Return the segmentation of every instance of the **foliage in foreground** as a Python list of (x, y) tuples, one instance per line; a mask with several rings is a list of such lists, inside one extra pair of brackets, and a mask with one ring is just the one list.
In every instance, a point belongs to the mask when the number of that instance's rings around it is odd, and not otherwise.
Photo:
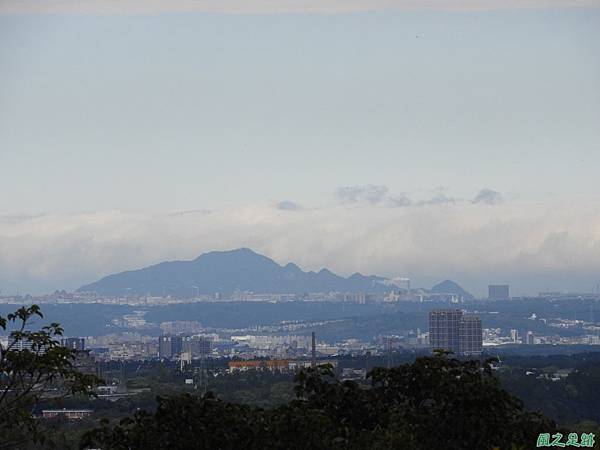
[(158, 406), (154, 414), (141, 411), (115, 425), (104, 422), (102, 426), (87, 433), (81, 443), (81, 448), (124, 449), (347, 449), (492, 449), (533, 448), (539, 433), (556, 431), (554, 422), (538, 414), (525, 412), (521, 401), (502, 389), (487, 363), (450, 359), (441, 355), (419, 358), (413, 363), (390, 369), (375, 369), (368, 374), (372, 385), (367, 386), (351, 381), (336, 380), (331, 367), (325, 366), (301, 372), (296, 377), (296, 400), (271, 410), (220, 401), (211, 392), (201, 398), (188, 394), (157, 398)]
[(0, 449), (27, 448), (30, 444), (52, 446), (54, 445), (32, 416), (32, 411), (42, 398), (52, 397), (57, 398), (78, 393), (91, 394), (91, 388), (99, 381), (95, 376), (82, 374), (74, 366), (74, 352), (60, 345), (57, 337), (62, 336), (63, 329), (55, 322), (36, 331), (30, 331), (28, 326), (35, 317), (43, 317), (37, 304), (29, 307), (23, 307), (5, 317), (0, 316), (0, 330), (11, 330), (8, 346), (0, 346)]

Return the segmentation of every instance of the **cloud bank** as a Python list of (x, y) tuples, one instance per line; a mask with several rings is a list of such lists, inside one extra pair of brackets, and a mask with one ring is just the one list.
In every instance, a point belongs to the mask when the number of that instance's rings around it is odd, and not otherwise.
[(282, 263), (295, 262), (304, 269), (317, 270), (325, 266), (345, 276), (355, 272), (388, 276), (410, 276), (416, 285), (429, 286), (440, 279), (451, 278), (482, 295), (488, 283), (511, 282), (513, 294), (536, 293), (540, 290), (591, 290), (600, 279), (600, 205), (505, 203), (490, 205), (486, 201), (418, 204), (399, 208), (382, 201), (373, 203), (365, 203), (314, 208), (282, 208), (275, 204), (256, 204), (221, 210), (194, 210), (183, 213), (145, 214), (111, 211), (62, 215), (14, 216), (0, 218), (0, 289), (4, 292), (48, 292), (58, 288), (72, 289), (110, 273), (144, 266), (165, 260), (190, 259), (210, 250), (250, 247)]
[(0, 14), (80, 13), (87, 14), (153, 14), (169, 12), (193, 12), (255, 14), (307, 13), (329, 14), (378, 11), (411, 10), (454, 10), (479, 11), (532, 8), (579, 7), (599, 7), (599, 0), (84, 0), (0, 0)]
[(499, 204), (503, 201), (502, 194), (487, 188), (481, 190), (473, 200), (455, 198), (447, 194), (447, 189), (443, 187), (439, 187), (429, 191), (426, 198), (414, 199), (406, 193), (395, 194), (391, 194), (389, 188), (385, 185), (377, 185), (370, 184), (366, 185), (355, 185), (338, 187), (334, 192), (337, 201), (343, 205), (383, 205), (393, 207), (421, 206), (451, 204), (470, 201), (474, 203)]
[(387, 196), (389, 189), (387, 186), (383, 185), (360, 185), (340, 187), (336, 189), (335, 194), (339, 202), (343, 204), (352, 204), (361, 203), (376, 204), (382, 202)]

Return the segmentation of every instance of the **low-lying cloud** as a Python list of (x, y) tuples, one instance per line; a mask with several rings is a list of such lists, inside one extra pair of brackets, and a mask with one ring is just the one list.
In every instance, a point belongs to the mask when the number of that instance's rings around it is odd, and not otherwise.
[(419, 201), (416, 205), (439, 205), (452, 204), (456, 203), (456, 199), (447, 195), (442, 191), (436, 193), (428, 199)]
[(295, 262), (308, 271), (325, 267), (345, 275), (355, 272), (388, 276), (410, 276), (416, 285), (430, 286), (436, 280), (452, 278), (478, 293), (484, 293), (486, 284), (494, 282), (511, 282), (513, 293), (536, 293), (540, 290), (590, 290), (600, 278), (600, 205), (502, 203), (490, 208), (485, 202), (417, 205), (398, 208), (388, 206), (385, 199), (380, 202), (315, 208), (295, 209), (292, 215), (287, 208), (271, 204), (258, 204), (228, 209), (187, 211), (183, 214), (145, 214), (114, 211), (0, 218), (0, 289), (4, 292), (47, 292), (59, 288), (72, 289), (110, 273), (146, 266), (163, 260), (192, 259), (205, 251), (249, 247), (273, 258), (280, 263)]
[(389, 191), (388, 187), (384, 185), (374, 185), (370, 184), (368, 185), (359, 185), (338, 187), (335, 192), (338, 201), (343, 204), (354, 204), (358, 203), (377, 204), (383, 201), (386, 197)]
[(473, 200), (467, 199), (456, 198), (447, 194), (447, 189), (443, 187), (438, 187), (428, 192), (424, 197), (417, 197), (413, 198), (406, 193), (391, 193), (389, 188), (385, 185), (377, 185), (369, 184), (367, 185), (355, 185), (338, 187), (334, 192), (337, 202), (343, 205), (380, 205), (390, 207), (426, 206), (431, 205), (448, 205), (465, 202), (492, 204), (501, 204), (504, 200), (502, 194), (487, 188), (483, 189), (477, 194)]

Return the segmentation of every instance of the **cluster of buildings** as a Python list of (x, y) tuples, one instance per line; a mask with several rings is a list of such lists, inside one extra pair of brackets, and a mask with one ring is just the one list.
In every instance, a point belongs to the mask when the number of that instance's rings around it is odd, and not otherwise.
[(97, 359), (105, 361), (114, 360), (144, 360), (154, 358), (158, 355), (158, 340), (154, 337), (142, 334), (138, 332), (126, 331), (128, 332), (115, 333), (99, 336), (90, 336), (86, 337), (87, 346), (92, 348)]
[[(85, 374), (98, 374), (98, 369), (97, 362), (90, 349), (85, 349), (85, 342), (84, 338), (65, 338), (60, 341), (60, 345), (73, 350), (73, 367)], [(36, 346), (30, 341), (26, 339), (16, 339), (11, 335), (7, 337), (5, 342), (2, 342), (2, 348), (17, 351), (21, 351), (26, 350), (34, 352), (38, 354), (45, 354), (46, 348), (42, 346)]]
[[(30, 296), (8, 296), (0, 297), (0, 303), (41, 303), (64, 304), (77, 303), (114, 304), (144, 307), (186, 303), (231, 301), (238, 302), (292, 302), (296, 301), (352, 303), (357, 304), (406, 302), (434, 302), (463, 303), (466, 299), (456, 292), (431, 292), (426, 289), (415, 288), (411, 289), (409, 280), (406, 288), (401, 288), (391, 282), (388, 291), (360, 292), (311, 292), (298, 294), (290, 293), (259, 293), (237, 290), (227, 295), (218, 292), (213, 294), (198, 294), (194, 297), (180, 298), (168, 295), (162, 296), (136, 295), (114, 296), (98, 295), (94, 293), (57, 291), (52, 294), (34, 297)], [(502, 300), (509, 299), (509, 285), (489, 285), (489, 300)], [(143, 318), (136, 312), (129, 317), (120, 319), (119, 325), (125, 325), (143, 327), (144, 323)]]
[(90, 409), (68, 409), (46, 409), (42, 410), (42, 418), (49, 420), (61, 418), (64, 418), (68, 420), (80, 420), (88, 417), (92, 415), (94, 411)]
[[(335, 292), (277, 293), (260, 293), (238, 290), (227, 294), (219, 292), (208, 294), (201, 294), (198, 287), (195, 297), (176, 297), (166, 294), (162, 296), (140, 295), (99, 295), (93, 292), (67, 292), (62, 290), (49, 294), (36, 296), (26, 295), (0, 295), (0, 304), (70, 304), (74, 303), (87, 304), (125, 305), (141, 307), (159, 306), (203, 302), (327, 302), (361, 304), (407, 302), (437, 302), (457, 304), (472, 300), (472, 296), (464, 297), (465, 291), (443, 292), (411, 287), (409, 278), (401, 278), (382, 282), (387, 286), (386, 290), (376, 290), (372, 292)], [(577, 299), (600, 300), (600, 284), (594, 292), (583, 293), (565, 292), (540, 292), (536, 298), (551, 299)], [(493, 301), (511, 300), (509, 284), (489, 284), (487, 299)], [(137, 311), (130, 316), (119, 319), (118, 325), (125, 327), (145, 327), (143, 316)], [(407, 284), (400, 287), (399, 282)], [(486, 299), (482, 296), (479, 300)]]
[(350, 355), (385, 355), (399, 349), (408, 348), (428, 348), (432, 350), (443, 349), (462, 356), (478, 356), (483, 351), (483, 331), (481, 321), (476, 315), (464, 313), (461, 309), (435, 309), (429, 313), (429, 333), (411, 331), (405, 336), (381, 336), (378, 342), (363, 342), (357, 339), (347, 339), (336, 344), (317, 342), (314, 336), (296, 335), (233, 335), (229, 337), (231, 344), (226, 351), (222, 352), (216, 339), (201, 335), (164, 335), (159, 337), (159, 357), (184, 361), (204, 357), (209, 355), (228, 358), (229, 371), (237, 371), (261, 368), (273, 371), (291, 370), (308, 365), (318, 355), (319, 359)]
[(537, 333), (531, 330), (521, 331), (513, 329), (509, 330), (498, 328), (487, 328), (483, 330), (484, 332), (484, 346), (523, 345), (600, 345), (600, 334), (590, 334), (570, 336), (563, 336), (556, 334), (547, 334)]
[[(593, 308), (589, 320), (561, 318), (541, 318), (535, 312), (525, 319), (532, 324), (522, 329), (490, 328), (484, 329), (484, 346), (497, 346), (518, 344), (523, 345), (600, 345), (600, 328), (593, 319)], [(498, 314), (494, 312), (482, 312), (482, 314)], [(564, 333), (567, 329), (570, 333)]]
[(174, 358), (192, 360), (190, 359), (205, 357), (211, 355), (212, 349), (212, 337), (201, 335), (164, 335), (159, 337), (158, 342), (158, 358), (170, 359)]

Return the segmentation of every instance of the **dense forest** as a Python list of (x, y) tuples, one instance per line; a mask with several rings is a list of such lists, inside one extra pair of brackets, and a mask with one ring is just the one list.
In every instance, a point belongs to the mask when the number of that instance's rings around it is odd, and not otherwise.
[(101, 427), (84, 433), (82, 445), (111, 449), (143, 448), (148, 449), (283, 449), (378, 449), (391, 448), (424, 449), (440, 448), (455, 449), (531, 448), (539, 434), (559, 430), (554, 421), (539, 414), (525, 411), (522, 402), (501, 387), (489, 364), (476, 361), (460, 361), (441, 354), (433, 357), (420, 357), (415, 362), (389, 369), (375, 368), (370, 372), (368, 385), (352, 381), (340, 381), (334, 374), (332, 366), (323, 366), (299, 372), (295, 377), (294, 399), (271, 409), (219, 400), (212, 392), (202, 395), (182, 394), (157, 398), (158, 406), (154, 412), (141, 411), (116, 423), (104, 420)]
[[(373, 368), (367, 380), (341, 381), (332, 367), (295, 374), (253, 370), (229, 374), (211, 375), (204, 385), (186, 386), (183, 381), (191, 374), (168, 364), (148, 364), (144, 367), (138, 366), (130, 371), (116, 370), (107, 373), (108, 377), (120, 377), (125, 371), (128, 390), (149, 389), (138, 394), (114, 402), (77, 396), (62, 400), (59, 406), (70, 408), (90, 407), (95, 410), (94, 418), (75, 423), (61, 422), (49, 423), (64, 444), (76, 448), (85, 434), (84, 444), (99, 445), (103, 448), (120, 448), (110, 440), (133, 439), (136, 432), (144, 436), (154, 427), (165, 429), (164, 419), (178, 414), (198, 416), (196, 409), (210, 411), (211, 417), (220, 414), (248, 414), (248, 420), (257, 420), (263, 424), (275, 415), (296, 413), (309, 414), (302, 408), (321, 408), (319, 414), (328, 416), (340, 408), (348, 409), (340, 419), (345, 425), (356, 416), (380, 414), (375, 420), (380, 428), (392, 420), (385, 414), (402, 405), (403, 415), (408, 404), (426, 416), (437, 417), (445, 411), (423, 409), (430, 399), (436, 403), (450, 402), (443, 408), (454, 408), (454, 415), (464, 428), (475, 412), (482, 417), (477, 420), (486, 420), (498, 401), (511, 406), (511, 414), (535, 420), (526, 427), (532, 427), (540, 421), (546, 426), (573, 432), (595, 432), (598, 436), (600, 417), (597, 391), (600, 363), (600, 353), (590, 353), (570, 356), (526, 357), (519, 356), (505, 358), (500, 365), (487, 366), (485, 361), (461, 361), (448, 356), (424, 357), (402, 362), (390, 369)], [(361, 422), (345, 434), (340, 448), (369, 448), (351, 445), (367, 439)], [(413, 411), (410, 416), (398, 415), (408, 421), (407, 428), (413, 430), (422, 416)], [(434, 448), (416, 445), (421, 436), (397, 436), (414, 444), (403, 444), (403, 448)], [(201, 425), (206, 418), (198, 418), (198, 423), (177, 420), (172, 424), (185, 423), (195, 429), (210, 425)], [(533, 446), (524, 436), (510, 443), (527, 449)], [(397, 389), (400, 400), (390, 405), (385, 400)], [(382, 403), (381, 409), (366, 409), (362, 403)], [(461, 384), (454, 377), (462, 377), (465, 371), (470, 379)], [(467, 439), (463, 447), (456, 443), (452, 448), (473, 448)], [(321, 394), (328, 399), (324, 404), (315, 403)], [(482, 395), (484, 390), (487, 394), (477, 401), (473, 396)], [(188, 448), (234, 448), (206, 446)], [(286, 442), (287, 448), (295, 448), (293, 442)], [(232, 423), (224, 417), (218, 423)], [(181, 430), (174, 428), (171, 433), (180, 434)], [(98, 429), (100, 417), (106, 419)], [(354, 365), (358, 362), (349, 360), (346, 365)], [(563, 377), (556, 377), (557, 373), (568, 373)], [(488, 398), (492, 391), (497, 398)], [(327, 423), (327, 427), (341, 427)], [(459, 426), (449, 422), (448, 427)], [(134, 441), (130, 448), (138, 446)]]

